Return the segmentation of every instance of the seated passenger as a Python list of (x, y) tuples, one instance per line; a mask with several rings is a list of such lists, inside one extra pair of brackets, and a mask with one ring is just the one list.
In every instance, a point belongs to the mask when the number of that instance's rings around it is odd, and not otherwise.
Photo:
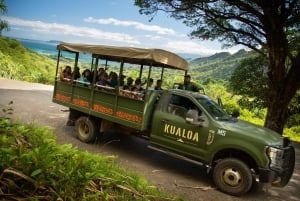
[(131, 90), (133, 86), (133, 80), (130, 76), (129, 78), (128, 76), (126, 85), (124, 85), (123, 89), (127, 88), (125, 89), (127, 90)]
[(81, 77), (80, 74), (80, 68), (76, 66), (74, 69), (74, 71), (72, 73), (73, 79), (76, 80)]
[(115, 88), (118, 84), (118, 77), (117, 73), (113, 72), (111, 72), (109, 78), (109, 86)]
[(125, 81), (123, 80), (127, 77), (125, 75), (121, 75), (120, 78), (120, 86), (124, 86), (125, 85)]
[(100, 81), (100, 78), (103, 72), (104, 74), (105, 70), (102, 66), (101, 68), (98, 69), (97, 73), (96, 82)]
[[(88, 79), (89, 76), (90, 78), (91, 72), (89, 69), (86, 69), (82, 74), (82, 76), (78, 79), (79, 83), (80, 81), (79, 86), (85, 87), (83, 86), (87, 86), (89, 85), (86, 85), (90, 83), (90, 81)], [(86, 83), (87, 83), (87, 84), (83, 84)]]
[(71, 67), (67, 65), (63, 71), (61, 72), (60, 76), (60, 80), (63, 81), (69, 81), (73, 78), (72, 77)]
[(148, 83), (148, 90), (154, 90), (154, 87), (152, 86), (153, 84), (153, 79), (151, 78), (149, 79), (147, 85)]
[(105, 86), (109, 86), (108, 78), (108, 74), (105, 72), (104, 72), (100, 75), (100, 79), (97, 83), (98, 85)]
[(140, 92), (145, 90), (142, 88), (142, 83), (140, 78), (137, 78), (135, 81), (135, 85), (133, 87), (135, 91), (139, 91)]

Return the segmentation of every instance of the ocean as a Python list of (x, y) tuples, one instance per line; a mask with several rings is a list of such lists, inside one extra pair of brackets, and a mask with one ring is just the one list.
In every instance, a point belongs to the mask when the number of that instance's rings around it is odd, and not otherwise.
[[(47, 56), (51, 58), (57, 58), (58, 51), (56, 48), (59, 43), (58, 41), (44, 41), (28, 39), (16, 39), (21, 42), (22, 45), (31, 50), (38, 53), (39, 54)], [(79, 61), (83, 63), (90, 63), (91, 61), (91, 54), (80, 54), (80, 56)], [(66, 52), (62, 52), (64, 58), (70, 58), (74, 59), (75, 58), (75, 54), (70, 53)]]
[(57, 51), (56, 46), (59, 44), (57, 43), (52, 42), (35, 40), (25, 39), (16, 39), (20, 41), (22, 45), (31, 50), (43, 55), (48, 56), (52, 56), (57, 55)]

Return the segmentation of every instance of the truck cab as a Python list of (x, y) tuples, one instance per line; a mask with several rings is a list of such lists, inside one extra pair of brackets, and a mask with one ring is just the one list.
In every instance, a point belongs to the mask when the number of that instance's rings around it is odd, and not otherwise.
[[(143, 72), (148, 65), (147, 80), (151, 77), (153, 71), (160, 75), (158, 79), (164, 79), (165, 69), (188, 73), (188, 65), (186, 61), (174, 53), (158, 49), (148, 49), (65, 43), (57, 45), (58, 53), (57, 66), (53, 96), (53, 102), (66, 106), (70, 109), (68, 125), (75, 125), (77, 136), (81, 141), (90, 142), (101, 137), (101, 134), (112, 127), (132, 131), (138, 136), (149, 140), (149, 148), (197, 164), (205, 165), (218, 189), (229, 194), (238, 196), (247, 193), (256, 180), (263, 183), (269, 183), (281, 187), (285, 186), (289, 181), (294, 169), (295, 161), (295, 152), (290, 140), (266, 128), (243, 121), (229, 115), (216, 103), (205, 94), (178, 89), (168, 89), (161, 91), (149, 90), (147, 85), (144, 91), (135, 91), (129, 90), (123, 86), (121, 78), (127, 68), (139, 68), (138, 78), (141, 79)], [(60, 65), (70, 61), (70, 58), (65, 58), (61, 55), (74, 55), (74, 69), (78, 67), (80, 54), (90, 54), (91, 59), (90, 70), (93, 76), (87, 84), (73, 78), (61, 79), (59, 72)], [(104, 70), (109, 60), (115, 65), (119, 65), (117, 86), (112, 87), (98, 84), (96, 74), (103, 66), (99, 61), (105, 61)]]

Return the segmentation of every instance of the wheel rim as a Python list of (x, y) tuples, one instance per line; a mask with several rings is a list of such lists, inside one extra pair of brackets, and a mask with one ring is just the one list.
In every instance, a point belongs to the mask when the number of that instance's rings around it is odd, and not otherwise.
[(223, 173), (223, 181), (227, 184), (234, 187), (238, 186), (241, 183), (242, 177), (238, 170), (231, 168), (226, 169)]
[(80, 135), (88, 135), (89, 132), (89, 128), (87, 124), (85, 123), (81, 123), (79, 127), (79, 131)]

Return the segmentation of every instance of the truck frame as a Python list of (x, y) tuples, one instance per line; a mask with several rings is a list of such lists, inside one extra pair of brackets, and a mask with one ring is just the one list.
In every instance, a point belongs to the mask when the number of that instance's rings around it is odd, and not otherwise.
[[(239, 196), (248, 192), (256, 179), (263, 183), (270, 183), (281, 188), (288, 183), (293, 173), (295, 162), (295, 152), (290, 140), (266, 128), (254, 125), (230, 116), (217, 104), (204, 94), (176, 89), (167, 89), (162, 91), (150, 90), (147, 86), (143, 92), (134, 92), (123, 88), (121, 84), (124, 70), (129, 67), (139, 68), (139, 78), (141, 78), (143, 71), (147, 66), (147, 80), (151, 77), (153, 69), (160, 69), (160, 79), (163, 79), (165, 69), (171, 69), (175, 72), (181, 71), (186, 74), (189, 69), (186, 60), (171, 52), (159, 49), (154, 49), (66, 43), (62, 42), (57, 46), (58, 52), (55, 82), (53, 96), (53, 102), (68, 107), (70, 111), (67, 125), (75, 125), (78, 138), (84, 142), (91, 142), (100, 137), (102, 133), (113, 127), (117, 127), (127, 131), (133, 131), (138, 136), (149, 140), (149, 148), (197, 164), (205, 165), (218, 189), (228, 194)], [(87, 53), (91, 60), (90, 71), (94, 72), (91, 82), (85, 83), (72, 79), (61, 79), (59, 69), (65, 54), (73, 57), (74, 69), (79, 66), (80, 55)], [(100, 61), (104, 61), (107, 68), (107, 61), (119, 64), (119, 79), (116, 87), (103, 86), (96, 83), (96, 71), (103, 66)]]

